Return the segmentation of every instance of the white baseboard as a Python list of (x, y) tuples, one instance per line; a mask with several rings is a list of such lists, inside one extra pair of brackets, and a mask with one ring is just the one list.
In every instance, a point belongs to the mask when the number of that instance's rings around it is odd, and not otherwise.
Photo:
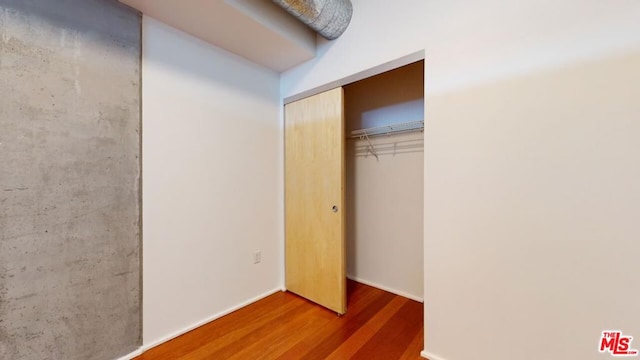
[(143, 351), (142, 352), (142, 348), (138, 348), (138, 349), (128, 354), (117, 359), (115, 360), (130, 360), (138, 356), (142, 355)]
[(391, 288), (377, 284), (371, 282), (354, 276), (347, 275), (347, 278), (354, 281), (373, 287), (395, 294), (409, 299), (423, 303), (424, 299), (420, 297), (404, 292)]
[[(155, 347), (175, 338), (209, 323), (242, 308), (269, 296), (282, 291), (280, 287), (269, 291), (223, 311), (209, 317), (160, 339), (148, 344), (144, 344), (139, 350), (141, 354)], [(117, 360), (130, 360), (131, 358), (124, 357)]]
[(429, 360), (445, 360), (443, 358), (433, 354), (425, 350), (423, 350), (420, 355), (422, 355), (420, 356)]

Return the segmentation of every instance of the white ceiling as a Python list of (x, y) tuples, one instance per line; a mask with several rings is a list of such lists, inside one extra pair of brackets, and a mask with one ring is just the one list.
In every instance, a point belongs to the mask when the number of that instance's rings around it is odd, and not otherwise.
[(316, 34), (269, 0), (120, 0), (121, 2), (137, 9), (146, 15), (152, 17), (169, 25), (256, 63), (280, 72), (313, 58), (316, 50)]

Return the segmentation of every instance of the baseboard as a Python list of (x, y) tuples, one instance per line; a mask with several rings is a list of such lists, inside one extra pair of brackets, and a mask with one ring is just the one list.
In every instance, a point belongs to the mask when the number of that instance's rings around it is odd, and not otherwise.
[(371, 282), (357, 277), (348, 275), (347, 278), (354, 281), (373, 287), (404, 297), (409, 299), (423, 303), (424, 299), (420, 297), (404, 292), (391, 288), (377, 284)]
[(116, 359), (117, 360), (130, 360), (138, 356), (142, 355), (143, 351), (142, 348), (138, 348), (138, 349), (128, 354)]
[[(153, 348), (193, 330), (242, 308), (283, 290), (279, 287), (278, 287), (244, 302), (216, 314), (196, 323), (171, 334), (163, 338), (142, 346), (140, 350), (143, 353)], [(123, 358), (119, 360), (129, 360), (131, 359)]]
[(443, 358), (428, 352), (429, 351), (423, 350), (420, 355), (424, 358), (430, 360), (445, 360)]

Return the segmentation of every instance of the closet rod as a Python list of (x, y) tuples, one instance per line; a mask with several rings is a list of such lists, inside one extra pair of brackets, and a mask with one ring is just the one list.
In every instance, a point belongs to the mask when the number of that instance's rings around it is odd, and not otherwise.
[(418, 131), (424, 131), (424, 120), (408, 122), (377, 127), (355, 130), (351, 132), (350, 138), (358, 138), (363, 139), (374, 136), (388, 135), (396, 133), (400, 133)]

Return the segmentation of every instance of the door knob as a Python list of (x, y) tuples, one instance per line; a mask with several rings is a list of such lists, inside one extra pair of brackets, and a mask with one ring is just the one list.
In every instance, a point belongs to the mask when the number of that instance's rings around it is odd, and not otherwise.
[(332, 210), (334, 213), (338, 212), (338, 207), (335, 205), (332, 206)]

